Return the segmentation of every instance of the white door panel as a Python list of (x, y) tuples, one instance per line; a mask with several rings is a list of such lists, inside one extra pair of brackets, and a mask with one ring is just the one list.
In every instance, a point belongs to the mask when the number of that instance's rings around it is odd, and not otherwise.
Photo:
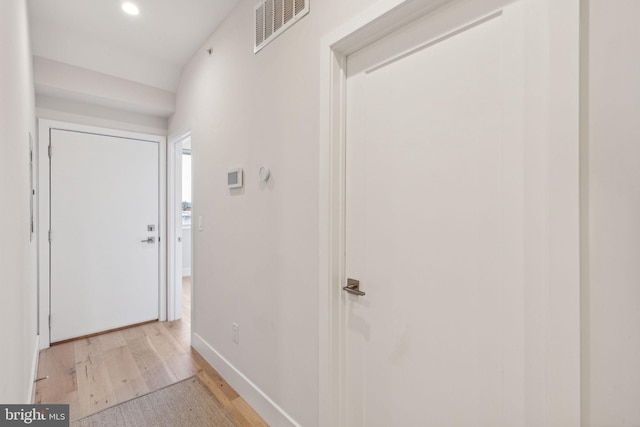
[[(159, 260), (158, 227), (158, 144), (153, 142), (62, 130), (51, 130), (51, 138), (53, 154), (51, 162), (51, 228), (52, 232), (51, 253), (51, 342), (59, 341), (151, 320), (158, 318), (159, 302), (158, 264)], [(141, 242), (150, 237), (155, 238), (153, 243)], [(156, 229), (150, 233), (147, 229), (152, 224)]]
[[(522, 103), (511, 86), (519, 78), (518, 55), (511, 40), (520, 30), (516, 3), (509, 12), (484, 14), (473, 8), (450, 8), (350, 56), (347, 63), (346, 276), (360, 281), (366, 296), (345, 295), (345, 394), (347, 426), (411, 426), (486, 427), (518, 425), (507, 406), (514, 395), (522, 396), (521, 380), (507, 377), (522, 367), (521, 353), (510, 348), (521, 340), (522, 328), (509, 326), (522, 323), (522, 302), (510, 288), (523, 288), (513, 256), (521, 251), (522, 238), (516, 226), (522, 215), (517, 185), (522, 182), (522, 166), (520, 129), (504, 123)], [(409, 50), (406, 42), (418, 34), (423, 38)], [(475, 22), (470, 21), (469, 11), (476, 13)]]

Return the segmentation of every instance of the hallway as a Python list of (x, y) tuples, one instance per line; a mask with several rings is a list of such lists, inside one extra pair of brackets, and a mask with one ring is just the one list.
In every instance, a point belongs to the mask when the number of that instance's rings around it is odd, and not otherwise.
[[(144, 395), (157, 404), (154, 391), (198, 374), (239, 425), (327, 427), (447, 426), (640, 427), (640, 86), (640, 38), (635, 17), (640, 16), (640, 0), (185, 0), (180, 2), (137, 0), (137, 16), (122, 8), (123, 0), (1, 0), (0, 5), (0, 186), (2, 237), (0, 241), (0, 317), (5, 326), (0, 336), (0, 404), (68, 403), (74, 420)], [(106, 227), (142, 213), (120, 193), (109, 198), (98, 184), (118, 180), (129, 186), (140, 184), (137, 163), (125, 173), (99, 149), (62, 150), (51, 145), (52, 133), (73, 127), (81, 133), (158, 143), (158, 189), (147, 187), (144, 195), (158, 195), (158, 208), (117, 246), (101, 239), (113, 236)], [(127, 298), (111, 288), (134, 276), (131, 270), (111, 277), (119, 264), (110, 257), (130, 247), (158, 259), (158, 280), (144, 290), (162, 290), (158, 300)], [(178, 143), (188, 134), (192, 143), (192, 241), (179, 240)], [(71, 314), (63, 325), (84, 326), (99, 315), (125, 318), (125, 301), (145, 301), (152, 309), (143, 316), (69, 335), (60, 333), (59, 313)], [(183, 320), (171, 322), (180, 292), (179, 249), (191, 248), (195, 287)], [(83, 290), (99, 282), (76, 272), (110, 273), (100, 288), (115, 302), (89, 291), (83, 301), (51, 291), (72, 274)], [(72, 179), (64, 163), (100, 173), (90, 179)], [(110, 201), (95, 216), (93, 198)]]
[(73, 421), (196, 375), (200, 378), (239, 426), (267, 426), (264, 422), (197, 352), (190, 347), (191, 289), (190, 277), (184, 277), (183, 282), (183, 319), (171, 322), (155, 322), (96, 336), (55, 345), (41, 352), (38, 369), (38, 378), (44, 378), (37, 382), (35, 404), (70, 403), (70, 417)]

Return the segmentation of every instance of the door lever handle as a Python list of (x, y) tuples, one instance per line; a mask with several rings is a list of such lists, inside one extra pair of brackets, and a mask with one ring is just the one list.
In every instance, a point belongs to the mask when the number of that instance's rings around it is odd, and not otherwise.
[(141, 242), (150, 244), (155, 243), (155, 237), (148, 237), (147, 239), (143, 240), (141, 240)]
[(359, 289), (360, 283), (358, 280), (352, 279), (347, 279), (347, 285), (343, 287), (343, 290), (354, 295), (361, 296), (365, 296), (363, 295), (367, 294)]

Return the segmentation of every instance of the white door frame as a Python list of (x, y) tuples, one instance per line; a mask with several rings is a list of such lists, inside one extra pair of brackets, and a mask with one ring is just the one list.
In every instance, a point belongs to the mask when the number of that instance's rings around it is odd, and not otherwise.
[(50, 247), (48, 239), (48, 233), (50, 226), (50, 167), (48, 159), (48, 149), (50, 142), (50, 129), (57, 129), (98, 134), (110, 136), (149, 140), (159, 143), (159, 224), (158, 229), (159, 243), (159, 320), (166, 320), (167, 314), (166, 259), (166, 244), (164, 243), (166, 234), (166, 181), (166, 137), (97, 127), (44, 119), (38, 119), (39, 143), (39, 173), (38, 182), (40, 190), (38, 202), (39, 216), (39, 237), (38, 260), (40, 296), (40, 348), (44, 349), (50, 347)]
[(180, 235), (180, 231), (176, 227), (178, 213), (176, 208), (182, 201), (177, 199), (177, 195), (175, 190), (177, 185), (181, 183), (181, 177), (177, 172), (177, 161), (181, 162), (182, 150), (181, 145), (178, 153), (178, 143), (182, 143), (186, 139), (191, 137), (191, 132), (187, 131), (176, 136), (170, 136), (167, 147), (167, 208), (168, 206), (167, 249), (168, 254), (167, 263), (167, 320), (171, 321), (176, 320), (182, 317), (182, 312), (181, 308), (182, 300), (182, 282), (175, 279), (178, 275), (182, 276), (182, 267), (178, 273), (176, 270), (178, 261), (182, 264), (181, 254), (177, 250), (177, 240)]
[[(580, 0), (524, 0), (526, 37), (524, 41), (525, 51), (543, 52), (547, 58), (545, 63), (526, 61), (525, 95), (528, 102), (525, 117), (525, 180), (530, 201), (525, 204), (525, 301), (525, 340), (522, 344), (525, 356), (523, 377), (527, 396), (524, 406), (528, 425), (575, 427), (580, 425), (580, 220), (579, 204), (580, 26)], [(342, 287), (345, 282), (345, 115), (346, 59), (348, 55), (428, 13), (436, 7), (454, 0), (382, 0), (322, 39), (321, 46), (321, 88), (319, 158), (320, 181), (319, 220), (319, 425), (344, 426), (343, 389), (344, 385), (343, 338), (341, 327), (344, 312)]]

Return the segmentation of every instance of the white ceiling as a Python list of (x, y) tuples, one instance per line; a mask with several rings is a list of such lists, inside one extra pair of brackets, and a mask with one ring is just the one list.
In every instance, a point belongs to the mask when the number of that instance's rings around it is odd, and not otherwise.
[(34, 55), (174, 92), (177, 87), (182, 67), (201, 46), (240, 0), (132, 0), (140, 8), (140, 16), (126, 15), (121, 9), (122, 0), (28, 0), (33, 51)]

